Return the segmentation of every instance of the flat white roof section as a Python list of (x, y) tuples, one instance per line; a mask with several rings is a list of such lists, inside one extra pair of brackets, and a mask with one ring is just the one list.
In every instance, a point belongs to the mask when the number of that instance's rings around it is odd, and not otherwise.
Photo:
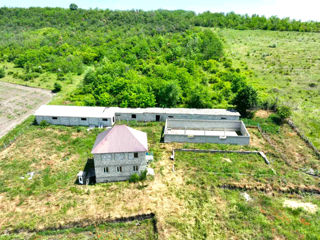
[(43, 105), (35, 112), (35, 116), (40, 116), (61, 117), (77, 117), (98, 118), (111, 118), (114, 116), (114, 112), (108, 110), (108, 108), (102, 107), (95, 107), (79, 106), (51, 105)]
[(215, 115), (232, 116), (236, 116), (240, 117), (240, 113), (234, 110), (220, 109), (204, 109), (184, 108), (128, 108), (110, 107), (109, 109), (116, 113), (134, 113), (132, 114), (139, 113), (143, 113), (158, 114), (156, 113), (163, 114), (193, 114), (198, 115), (196, 114), (203, 115)]

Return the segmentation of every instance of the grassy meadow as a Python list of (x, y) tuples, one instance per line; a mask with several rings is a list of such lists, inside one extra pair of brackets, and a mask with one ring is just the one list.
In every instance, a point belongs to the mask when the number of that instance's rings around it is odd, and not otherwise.
[[(8, 230), (41, 231), (34, 236), (40, 235), (43, 229), (83, 220), (111, 219), (149, 213), (155, 213), (159, 239), (275, 239), (292, 239), (298, 236), (302, 239), (316, 239), (319, 235), (320, 211), (319, 196), (311, 193), (282, 193), (279, 189), (292, 189), (302, 186), (315, 189), (319, 188), (319, 178), (305, 174), (306, 169), (312, 168), (318, 175), (320, 168), (319, 161), (288, 125), (278, 126), (268, 119), (258, 118), (247, 120), (252, 125), (261, 124), (278, 150), (286, 154), (290, 162), (289, 166), (276, 149), (263, 139), (257, 129), (250, 127), (251, 142), (249, 146), (206, 144), (180, 144), (176, 143), (166, 144), (160, 142), (163, 123), (146, 123), (128, 122), (131, 127), (147, 132), (150, 151), (154, 152), (155, 160), (151, 164), (157, 174), (153, 177), (148, 177), (146, 181), (137, 183), (121, 182), (84, 186), (75, 184), (78, 171), (83, 170), (88, 160), (92, 157), (90, 152), (96, 136), (102, 129), (95, 129), (89, 132), (85, 127), (41, 126), (33, 125), (33, 119), (29, 119), (17, 128), (25, 131), (10, 147), (0, 152), (0, 225), (0, 233)], [(169, 160), (173, 150), (180, 148), (216, 149), (227, 150), (263, 150), (272, 164), (268, 165), (257, 155), (176, 153), (175, 161)], [(283, 206), (285, 200), (312, 204), (315, 212), (309, 212), (301, 208), (294, 209)], [(57, 233), (60, 238), (91, 236), (98, 230), (88, 229), (74, 235), (76, 230), (69, 232)], [(131, 228), (116, 226), (113, 232), (117, 238), (130, 239)], [(235, 185), (239, 187), (258, 186), (266, 191), (220, 188), (224, 184)], [(243, 196), (244, 191), (253, 199), (247, 202)], [(36, 172), (32, 179), (28, 179), (27, 172)], [(3, 239), (15, 239), (13, 235), (3, 235)], [(49, 232), (50, 237), (44, 235), (39, 239), (53, 239)], [(147, 230), (142, 235), (151, 233)]]
[(249, 30), (241, 30), (222, 29), (217, 31), (225, 40), (225, 44), (231, 58), (243, 69), (251, 69), (254, 75), (250, 81), (254, 87), (258, 90), (263, 101), (276, 102), (290, 106), (293, 110), (293, 120), (318, 148), (320, 147), (320, 70), (320, 33), (279, 32), (275, 31)]

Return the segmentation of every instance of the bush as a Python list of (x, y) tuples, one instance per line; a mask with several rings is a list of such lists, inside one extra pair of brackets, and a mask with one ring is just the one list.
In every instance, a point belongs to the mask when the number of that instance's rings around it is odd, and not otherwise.
[(147, 175), (147, 171), (146, 170), (142, 172), (141, 171), (140, 177), (140, 181), (142, 181), (146, 180)]
[(75, 10), (79, 9), (78, 8), (78, 6), (76, 4), (72, 3), (69, 5), (69, 9), (74, 11)]
[(140, 180), (140, 176), (139, 175), (135, 173), (136, 174), (132, 174), (129, 179), (130, 184), (131, 183), (135, 183), (139, 181)]
[(62, 88), (61, 84), (60, 84), (56, 82), (54, 85), (54, 89), (51, 91), (54, 93), (60, 92)]
[(1, 69), (0, 67), (0, 78), (6, 77), (5, 76), (5, 70), (3, 66)]
[(247, 115), (247, 110), (256, 106), (258, 101), (257, 91), (250, 86), (246, 86), (239, 90), (237, 94), (233, 100), (233, 104), (236, 105), (236, 109), (238, 110), (242, 117), (246, 117)]
[(291, 113), (291, 108), (287, 106), (281, 106), (277, 108), (277, 113), (279, 116), (282, 122), (287, 118), (289, 118), (291, 116), (292, 112)]
[(50, 125), (49, 124), (47, 121), (43, 120), (42, 120), (39, 125), (39, 126), (43, 128)]

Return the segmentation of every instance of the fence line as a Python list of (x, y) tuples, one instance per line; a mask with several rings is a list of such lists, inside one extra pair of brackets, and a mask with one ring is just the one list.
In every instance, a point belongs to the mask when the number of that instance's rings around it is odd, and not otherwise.
[(5, 141), (1, 146), (0, 144), (0, 151), (2, 151), (9, 147), (15, 142), (18, 137), (25, 133), (25, 131), (31, 126), (27, 126), (27, 127), (22, 130), (21, 130), (16, 134), (9, 140)]
[(319, 159), (320, 159), (320, 152), (306, 136), (301, 132), (293, 122), (292, 120), (287, 120), (288, 125), (294, 130), (297, 134), (307, 145), (307, 146), (311, 148)]

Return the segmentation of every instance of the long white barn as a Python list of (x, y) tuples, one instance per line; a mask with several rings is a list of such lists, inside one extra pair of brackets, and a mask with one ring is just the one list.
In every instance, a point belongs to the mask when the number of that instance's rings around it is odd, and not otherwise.
[(118, 120), (154, 121), (166, 121), (166, 119), (184, 119), (207, 120), (239, 120), (240, 115), (237, 111), (222, 109), (199, 109), (177, 108), (134, 108), (104, 107), (95, 107), (52, 105), (42, 105), (35, 113), (37, 123), (39, 124), (43, 120), (51, 124), (60, 125), (70, 125), (99, 126), (111, 126)]

